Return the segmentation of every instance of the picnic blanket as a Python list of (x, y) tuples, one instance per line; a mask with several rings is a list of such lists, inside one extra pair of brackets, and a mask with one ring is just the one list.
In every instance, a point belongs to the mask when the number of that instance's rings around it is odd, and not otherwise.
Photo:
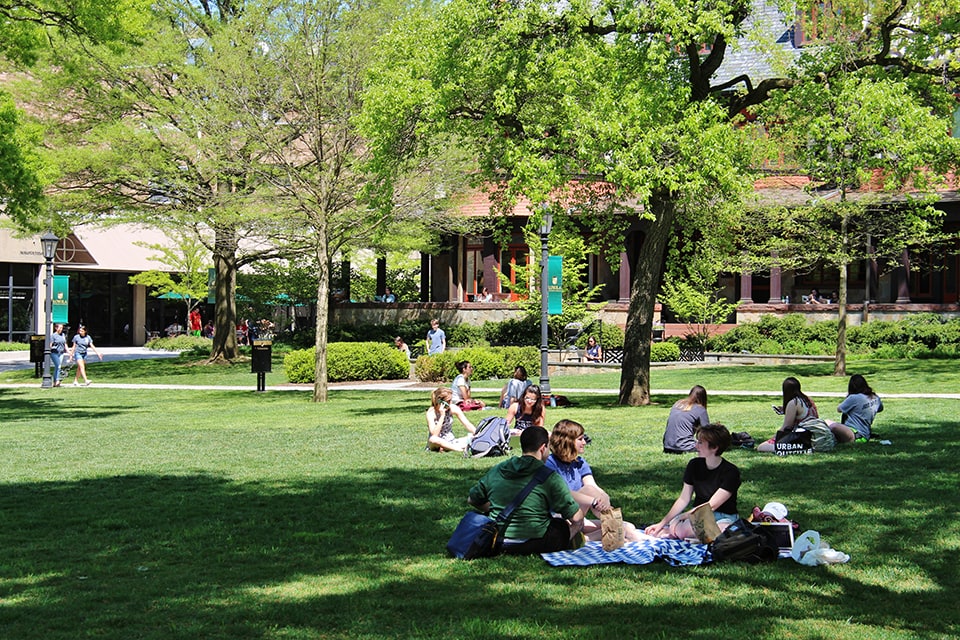
[(544, 553), (540, 556), (552, 566), (589, 566), (599, 564), (621, 563), (630, 564), (649, 564), (660, 558), (670, 566), (684, 566), (706, 564), (713, 561), (707, 545), (691, 543), (682, 540), (660, 539), (644, 535), (642, 540), (628, 542), (618, 549), (611, 551), (604, 551), (600, 541), (587, 542), (583, 547), (575, 550)]

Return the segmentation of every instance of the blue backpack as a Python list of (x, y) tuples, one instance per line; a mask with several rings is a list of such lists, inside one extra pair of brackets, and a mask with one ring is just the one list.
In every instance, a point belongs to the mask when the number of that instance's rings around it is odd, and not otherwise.
[(510, 450), (510, 429), (505, 417), (490, 416), (483, 419), (478, 423), (475, 433), (464, 453), (465, 457), (503, 456), (508, 454)]

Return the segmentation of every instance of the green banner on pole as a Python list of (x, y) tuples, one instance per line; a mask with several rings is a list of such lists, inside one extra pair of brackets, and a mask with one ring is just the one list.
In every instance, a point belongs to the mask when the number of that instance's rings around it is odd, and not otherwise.
[(558, 315), (562, 314), (562, 256), (549, 256), (548, 261), (548, 315)]
[(210, 304), (215, 304), (216, 300), (215, 298), (216, 294), (216, 272), (215, 268), (208, 268), (208, 293), (207, 302)]
[(52, 279), (52, 323), (68, 324), (69, 308), (69, 276), (63, 275), (55, 275)]

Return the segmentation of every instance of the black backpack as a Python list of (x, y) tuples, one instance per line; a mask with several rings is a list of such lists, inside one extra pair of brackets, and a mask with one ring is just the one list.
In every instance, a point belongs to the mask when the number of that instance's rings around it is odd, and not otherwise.
[(465, 457), (472, 456), (476, 457), (493, 456), (506, 456), (510, 450), (510, 429), (505, 418), (494, 416), (483, 418), (478, 424), (475, 433), (464, 453)]
[(777, 560), (779, 554), (779, 548), (776, 540), (768, 528), (755, 525), (742, 519), (738, 519), (724, 530), (709, 546), (714, 562), (739, 561), (755, 563)]

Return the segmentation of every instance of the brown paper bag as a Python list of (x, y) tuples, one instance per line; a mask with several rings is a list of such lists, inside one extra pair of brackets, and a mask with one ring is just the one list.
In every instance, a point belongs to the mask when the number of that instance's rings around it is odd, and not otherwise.
[(716, 521), (714, 514), (710, 507), (709, 503), (703, 503), (692, 511), (690, 517), (692, 527), (699, 541), (704, 544), (708, 544), (714, 541), (721, 533)]
[(620, 508), (612, 508), (600, 513), (602, 540), (602, 548), (606, 551), (611, 551), (620, 548), (624, 543), (624, 536), (622, 512)]

